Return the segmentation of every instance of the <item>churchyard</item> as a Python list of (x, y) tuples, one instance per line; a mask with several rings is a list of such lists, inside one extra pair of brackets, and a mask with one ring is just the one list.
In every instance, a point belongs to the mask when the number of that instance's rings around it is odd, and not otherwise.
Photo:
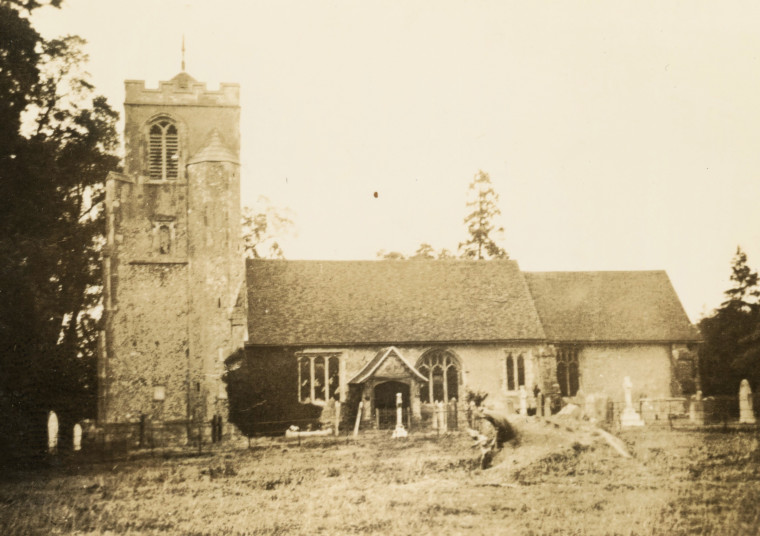
[(665, 426), (613, 430), (633, 457), (625, 459), (586, 426), (557, 420), (515, 422), (520, 434), (519, 444), (506, 446), (491, 469), (482, 470), (471, 438), (466, 433), (416, 434), (393, 440), (390, 431), (360, 433), (358, 437), (266, 438), (224, 444), (203, 450), (132, 451), (128, 458), (94, 462), (71, 458), (52, 461), (45, 469), (6, 471), (0, 480), (0, 533), (4, 535), (39, 534), (642, 534), (756, 534), (760, 529), (760, 438), (754, 426), (676, 429)]

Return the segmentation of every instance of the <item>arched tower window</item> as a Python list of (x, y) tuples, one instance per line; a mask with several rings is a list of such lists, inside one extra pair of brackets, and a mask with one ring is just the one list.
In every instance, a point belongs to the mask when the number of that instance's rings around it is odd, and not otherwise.
[(447, 402), (454, 398), (459, 398), (459, 365), (457, 360), (450, 352), (443, 350), (433, 350), (424, 354), (417, 364), (418, 371), (429, 380), (421, 386), (420, 395), (421, 402), (426, 403), (443, 401)]
[(170, 119), (159, 119), (150, 126), (149, 133), (149, 175), (152, 180), (158, 180), (177, 179), (179, 166), (179, 139), (177, 127)]

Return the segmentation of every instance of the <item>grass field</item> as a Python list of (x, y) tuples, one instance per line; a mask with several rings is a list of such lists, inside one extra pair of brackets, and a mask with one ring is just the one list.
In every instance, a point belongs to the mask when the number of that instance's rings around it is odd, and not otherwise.
[(623, 459), (602, 441), (576, 441), (577, 435), (544, 423), (523, 424), (521, 444), (505, 448), (494, 469), (480, 470), (468, 436), (414, 437), (392, 441), (387, 434), (366, 434), (358, 440), (314, 439), (297, 444), (283, 440), (257, 440), (250, 449), (229, 447), (202, 455), (139, 453), (132, 460), (94, 464), (64, 464), (42, 470), (6, 473), (0, 483), (0, 534), (397, 534), (757, 534), (760, 530), (760, 452), (755, 432), (711, 433), (646, 429), (620, 433), (634, 457)]

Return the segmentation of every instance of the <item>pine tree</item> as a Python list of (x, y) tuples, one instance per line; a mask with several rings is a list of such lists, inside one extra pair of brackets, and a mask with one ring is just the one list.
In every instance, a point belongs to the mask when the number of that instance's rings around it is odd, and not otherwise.
[(730, 278), (734, 285), (725, 292), (727, 298), (713, 314), (700, 320), (698, 325), (704, 341), (699, 350), (700, 366), (700, 374), (705, 394), (736, 395), (740, 380), (747, 378), (755, 390), (760, 386), (760, 334), (759, 324), (760, 318), (758, 274), (749, 267), (746, 254), (738, 247), (733, 259)]
[(495, 228), (494, 220), (502, 213), (497, 205), (499, 197), (494, 189), (488, 174), (480, 170), (475, 176), (469, 187), (470, 199), (467, 203), (467, 207), (472, 209), (471, 213), (465, 217), (464, 221), (466, 225), (469, 236), (468, 240), (459, 244), (459, 250), (462, 257), (479, 260), (489, 258), (509, 259), (506, 251), (495, 242), (494, 235), (504, 231), (503, 227)]

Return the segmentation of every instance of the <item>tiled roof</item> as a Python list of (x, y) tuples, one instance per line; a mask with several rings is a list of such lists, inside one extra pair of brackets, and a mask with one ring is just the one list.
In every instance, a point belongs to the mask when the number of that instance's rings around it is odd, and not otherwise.
[(328, 345), (353, 343), (374, 344), (394, 344), (420, 342), (543, 340), (545, 336), (524, 277), (515, 261), (505, 260), (477, 261), (307, 261), (249, 260), (247, 266), (249, 321), (249, 345)]
[(687, 317), (666, 273), (662, 271), (613, 271), (609, 272), (526, 272), (525, 276), (548, 339), (555, 341), (671, 341), (687, 342), (700, 340), (698, 333)]
[(218, 130), (214, 128), (209, 135), (203, 147), (188, 161), (188, 165), (204, 162), (230, 162), (239, 164), (239, 159), (224, 143)]

